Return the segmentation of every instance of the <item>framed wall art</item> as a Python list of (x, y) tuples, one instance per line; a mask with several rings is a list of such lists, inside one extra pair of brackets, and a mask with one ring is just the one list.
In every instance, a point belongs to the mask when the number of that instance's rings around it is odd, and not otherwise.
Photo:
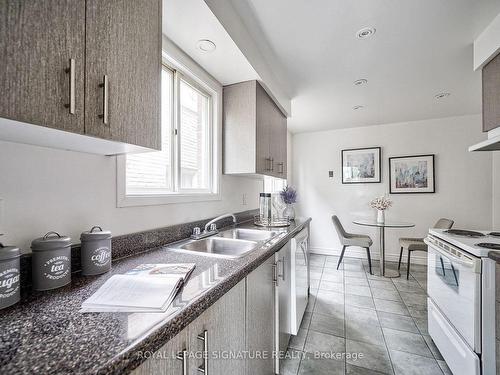
[(381, 147), (373, 147), (371, 148), (363, 148), (342, 150), (342, 184), (368, 183), (381, 183)]
[(389, 168), (390, 194), (419, 193), (435, 193), (435, 184), (434, 153), (427, 155), (422, 155), (395, 157), (389, 158)]

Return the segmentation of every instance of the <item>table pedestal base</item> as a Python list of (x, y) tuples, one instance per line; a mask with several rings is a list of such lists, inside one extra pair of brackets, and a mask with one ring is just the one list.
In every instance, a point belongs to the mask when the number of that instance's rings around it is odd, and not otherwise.
[(387, 278), (397, 278), (401, 276), (399, 271), (395, 270), (385, 268), (385, 274), (380, 276), (383, 276)]

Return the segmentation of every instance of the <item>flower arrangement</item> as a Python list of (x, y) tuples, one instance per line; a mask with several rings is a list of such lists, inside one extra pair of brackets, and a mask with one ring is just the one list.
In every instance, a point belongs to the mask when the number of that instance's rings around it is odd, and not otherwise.
[(293, 187), (287, 186), (280, 192), (280, 195), (284, 203), (288, 205), (296, 203), (297, 199), (297, 192)]
[(370, 202), (370, 207), (378, 210), (383, 211), (391, 207), (393, 202), (388, 198), (385, 196), (381, 196), (383, 197), (378, 197), (374, 199)]

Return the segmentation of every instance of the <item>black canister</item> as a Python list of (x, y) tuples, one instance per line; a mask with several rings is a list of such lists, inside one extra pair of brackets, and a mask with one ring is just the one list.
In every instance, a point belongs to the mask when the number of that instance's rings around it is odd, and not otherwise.
[(88, 231), (81, 233), (81, 253), (82, 275), (96, 275), (104, 273), (110, 270), (111, 266), (111, 242), (112, 236), (110, 231), (104, 230), (100, 226), (95, 226)]
[(16, 303), (20, 300), (20, 260), (21, 254), (19, 248), (11, 246), (5, 246), (0, 243), (0, 310)]
[(67, 236), (62, 236), (55, 232), (49, 232), (44, 236), (33, 240), (31, 245), (32, 253), (32, 267), (33, 289), (39, 291), (54, 289), (71, 283), (71, 238)]

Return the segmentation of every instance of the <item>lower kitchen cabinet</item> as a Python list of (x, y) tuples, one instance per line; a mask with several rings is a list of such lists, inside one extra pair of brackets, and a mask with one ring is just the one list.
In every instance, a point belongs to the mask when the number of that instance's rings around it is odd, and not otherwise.
[[(212, 306), (192, 323), (188, 326), (189, 340), (189, 349), (192, 355), (189, 364), (189, 374), (200, 374), (202, 369), (208, 368), (207, 374), (212, 375), (222, 374), (245, 375), (245, 360), (235, 356), (245, 351), (245, 279), (228, 292)], [(199, 358), (205, 349), (205, 343), (208, 351), (207, 359)]]
[(247, 374), (263, 375), (274, 374), (274, 360), (272, 356), (274, 348), (274, 334), (275, 314), (274, 291), (275, 287), (274, 278), (274, 256), (272, 256), (247, 276), (246, 309), (246, 349), (252, 354), (262, 354), (262, 358), (254, 357), (247, 360)]
[(133, 375), (181, 375), (185, 374), (232, 375), (274, 375), (274, 361), (273, 354), (275, 338), (275, 281), (274, 256), (272, 256), (229, 291), (158, 351), (150, 355), (146, 361), (133, 371)]
[[(224, 374), (245, 375), (245, 360), (229, 356), (245, 351), (245, 279), (229, 291), (214, 304), (182, 331), (133, 371), (133, 375), (179, 375), (188, 374), (192, 375), (204, 373), (210, 375)], [(204, 350), (208, 351), (206, 356)]]
[(182, 375), (186, 372), (183, 371), (188, 368), (188, 362), (189, 358), (187, 350), (188, 339), (188, 327), (182, 331), (156, 352), (152, 353), (143, 352), (144, 357), (149, 358), (131, 373), (134, 375)]

